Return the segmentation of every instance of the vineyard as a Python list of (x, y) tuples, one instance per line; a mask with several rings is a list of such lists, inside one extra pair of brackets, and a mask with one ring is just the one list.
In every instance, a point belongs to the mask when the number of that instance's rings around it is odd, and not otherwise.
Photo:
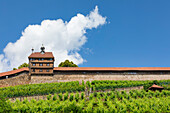
[(116, 81), (112, 80), (110, 81), (108, 80), (100, 81), (95, 80), (91, 82), (87, 81), (85, 85), (84, 81), (83, 80), (81, 85), (78, 81), (65, 82), (55, 83), (46, 83), (36, 84), (22, 85), (0, 88), (0, 95), (4, 96), (5, 97), (13, 97), (26, 96), (43, 95), (59, 93), (62, 93), (69, 92), (69, 93), (78, 91), (79, 92), (85, 91), (85, 86), (87, 87), (92, 89), (92, 91), (97, 90), (103, 90), (110, 89), (114, 90), (116, 88), (132, 87), (137, 86), (144, 86), (145, 91), (146, 90), (153, 84), (157, 84), (163, 86), (167, 89), (169, 88), (165, 86), (168, 84), (170, 84), (170, 80), (166, 80), (146, 81)]
[(146, 92), (145, 90), (140, 90), (142, 91), (133, 90), (135, 91), (131, 91), (128, 93), (124, 91), (120, 92), (116, 91), (107, 92), (96, 92), (91, 94), (89, 100), (85, 100), (84, 93), (82, 92), (80, 96), (78, 92), (76, 95), (71, 94), (69, 97), (66, 92), (66, 94), (62, 95), (61, 93), (57, 95), (56, 93), (52, 98), (51, 95), (48, 95), (48, 100), (41, 100), (37, 101), (33, 99), (33, 100), (29, 101), (26, 99), (22, 102), (18, 100), (13, 103), (9, 101), (7, 101), (8, 105), (10, 105), (10, 109), (7, 111), (10, 112), (26, 113), (29, 112), (44, 112), (42, 113), (49, 112), (53, 113), (60, 112), (67, 112), (65, 113), (72, 112), (87, 113), (96, 112), (100, 113), (101, 112), (105, 112), (109, 113), (111, 112), (116, 113), (125, 112), (146, 113), (150, 113), (159, 112), (157, 113), (166, 112), (166, 113), (170, 112), (170, 91), (166, 90), (161, 92), (158, 91), (154, 92), (150, 91)]
[[(93, 89), (98, 90), (99, 90), (113, 89), (114, 90), (116, 88), (122, 88), (131, 87), (140, 86), (144, 86), (144, 89), (147, 90), (150, 86), (154, 84), (161, 85), (161, 86), (163, 85), (170, 84), (170, 80), (158, 80), (160, 81), (156, 80), (148, 81), (149, 80), (143, 81), (130, 81), (124, 80), (126, 81), (116, 80), (118, 81), (110, 80), (101, 80), (103, 81), (99, 80), (95, 80), (90, 83), (92, 84), (89, 84), (89, 87), (92, 87), (92, 91)], [(166, 85), (165, 87), (167, 88)]]
[(57, 93), (74, 92), (79, 91), (83, 91), (85, 90), (85, 86), (83, 82), (81, 86), (78, 81), (71, 81), (73, 82), (68, 82), (52, 83), (46, 83), (38, 84), (22, 85), (10, 87), (0, 88), (1, 95), (5, 97), (14, 97), (25, 96), (42, 95), (52, 94)]
[[(54, 83), (32, 84), (26, 85), (21, 85), (17, 86), (0, 88), (0, 112), (15, 112), (22, 113), (33, 112), (31, 113), (38, 112), (44, 112), (42, 113), (49, 112), (74, 112), (85, 113), (98, 112), (98, 113), (102, 112), (106, 112), (110, 113), (111, 112), (115, 113), (124, 112), (134, 112), (139, 113), (143, 112), (148, 113), (156, 112), (160, 113), (165, 112), (170, 112), (170, 80), (166, 80), (142, 81), (115, 81), (103, 80), (99, 81), (96, 80), (92, 81), (88, 81), (80, 83), (77, 81), (68, 82)], [(33, 96), (36, 95), (47, 95), (47, 99), (43, 99), (37, 100), (33, 99), (29, 100), (26, 98), (22, 101), (17, 100), (14, 102), (5, 99), (13, 97), (26, 96)], [(123, 88), (134, 87), (136, 86), (144, 86), (144, 89), (140, 90), (122, 91), (120, 92), (115, 90), (115, 88)], [(147, 89), (154, 84), (156, 84), (164, 87), (164, 90), (162, 92), (156, 91), (151, 91)], [(112, 89), (106, 92), (104, 92), (109, 89)]]

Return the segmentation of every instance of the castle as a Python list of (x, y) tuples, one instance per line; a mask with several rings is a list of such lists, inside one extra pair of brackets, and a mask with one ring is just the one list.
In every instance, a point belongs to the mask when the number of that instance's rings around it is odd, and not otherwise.
[(72, 81), (79, 80), (77, 81), (88, 80), (138, 80), (161, 80), (170, 79), (170, 67), (54, 67), (54, 63), (55, 59), (52, 52), (45, 52), (45, 47), (42, 46), (40, 52), (34, 52), (33, 48), (32, 50), (32, 54), (28, 57), (29, 61), (29, 68), (23, 68), (11, 71), (0, 73), (0, 87), (7, 86), (23, 84), (38, 83), (63, 82), (61, 81)]

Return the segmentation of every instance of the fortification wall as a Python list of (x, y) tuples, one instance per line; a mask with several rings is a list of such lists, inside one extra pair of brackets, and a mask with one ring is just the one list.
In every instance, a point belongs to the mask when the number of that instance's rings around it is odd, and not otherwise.
[(10, 78), (6, 79), (0, 80), (0, 87), (14, 86), (16, 85), (29, 84), (31, 80), (30, 81), (31, 77), (27, 74), (29, 73), (24, 73), (26, 72), (22, 73), (18, 75), (15, 77)]
[(79, 81), (86, 80), (84, 81), (100, 80), (166, 80), (170, 79), (170, 74), (168, 75), (148, 75), (150, 74), (142, 75), (120, 75), (106, 74), (102, 73), (98, 74), (73, 74), (69, 73), (71, 74), (56, 74), (53, 76), (31, 76), (31, 83), (47, 83), (58, 82), (75, 81)]
[(75, 73), (55, 73), (54, 76), (29, 76), (28, 73), (22, 73), (15, 77), (10, 78), (6, 79), (0, 80), (0, 87), (12, 86), (16, 85), (27, 84), (44, 83), (60, 82), (75, 81), (80, 81), (80, 83), (83, 79), (85, 81), (100, 80), (166, 80), (170, 79), (170, 74), (134, 74), (121, 74), (103, 73), (99, 73), (93, 74), (95, 73), (89, 73), (87, 72), (83, 74), (81, 73), (77, 73), (73, 72)]

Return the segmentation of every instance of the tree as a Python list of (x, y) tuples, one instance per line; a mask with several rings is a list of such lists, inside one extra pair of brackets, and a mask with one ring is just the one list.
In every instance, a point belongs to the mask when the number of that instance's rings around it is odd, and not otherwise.
[(69, 60), (65, 60), (65, 61), (60, 63), (58, 66), (59, 67), (79, 67), (71, 61), (71, 63)]
[(17, 68), (13, 68), (13, 70), (17, 70)]
[[(23, 68), (24, 67), (29, 67), (29, 64), (25, 63), (21, 64), (18, 68), (19, 69)], [(12, 70), (17, 70), (17, 68), (12, 68), (14, 69)]]

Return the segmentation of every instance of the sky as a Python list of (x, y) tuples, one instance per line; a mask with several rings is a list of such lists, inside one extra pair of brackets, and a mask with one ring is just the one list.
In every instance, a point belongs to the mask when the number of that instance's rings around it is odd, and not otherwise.
[(39, 52), (42, 42), (46, 48), (46, 51), (52, 51), (55, 57), (55, 66), (66, 59), (72, 60), (74, 62), (80, 67), (170, 67), (170, 0), (164, 0), (163, 1), (157, 0), (105, 0), (40, 0), (28, 0), (30, 1), (22, 0), (0, 0), (0, 72), (6, 71), (18, 66), (23, 63), (28, 61), (28, 55), (30, 55), (32, 47)]

